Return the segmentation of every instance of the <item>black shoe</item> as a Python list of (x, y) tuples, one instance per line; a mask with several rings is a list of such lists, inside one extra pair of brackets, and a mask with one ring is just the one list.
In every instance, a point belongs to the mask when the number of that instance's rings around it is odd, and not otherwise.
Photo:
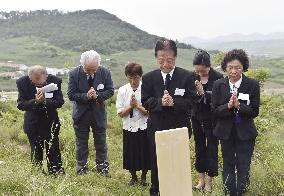
[(148, 186), (148, 184), (146, 180), (147, 179), (141, 179), (140, 185), (141, 184), (143, 186)]
[(136, 178), (131, 178), (128, 184), (130, 186), (131, 186), (135, 185), (138, 181), (138, 179)]
[(77, 171), (77, 175), (85, 175), (87, 172), (87, 168), (83, 168)]
[(65, 175), (65, 173), (64, 168), (61, 168), (57, 170), (53, 169), (55, 170), (49, 170), (49, 174), (52, 175), (56, 176), (61, 175)]
[(151, 187), (150, 190), (150, 196), (160, 196), (160, 193), (158, 189), (156, 188)]
[(104, 177), (109, 178), (111, 177), (109, 173), (108, 169), (101, 169), (103, 170), (99, 171), (99, 174)]
[(160, 196), (160, 193), (158, 192), (154, 192), (150, 193), (150, 196)]

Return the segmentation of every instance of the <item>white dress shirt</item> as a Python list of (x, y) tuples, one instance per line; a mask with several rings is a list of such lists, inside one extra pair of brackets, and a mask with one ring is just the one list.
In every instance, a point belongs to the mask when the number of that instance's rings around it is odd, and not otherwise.
[[(138, 104), (141, 105), (141, 88), (142, 82), (140, 82), (139, 86), (135, 92), (133, 90), (130, 84), (129, 83), (119, 88), (117, 96), (116, 104), (117, 114), (119, 113), (125, 108), (130, 105), (130, 102), (132, 94), (134, 93)], [(145, 130), (147, 127), (147, 119), (148, 117), (135, 108), (133, 108), (133, 115), (131, 119), (129, 114), (126, 116), (122, 118), (123, 122), (123, 129), (132, 132), (137, 132), (139, 128), (141, 130)]]
[(238, 90), (241, 84), (242, 80), (242, 76), (241, 74), (241, 78), (234, 84), (230, 82), (230, 79), (229, 81), (230, 89), (230, 93), (234, 93), (232, 92), (238, 93)]
[[(169, 73), (165, 73), (161, 71), (161, 72), (163, 79), (165, 85), (166, 75)], [(171, 80), (172, 78), (172, 77), (175, 67), (174, 67), (169, 74), (170, 74)]]

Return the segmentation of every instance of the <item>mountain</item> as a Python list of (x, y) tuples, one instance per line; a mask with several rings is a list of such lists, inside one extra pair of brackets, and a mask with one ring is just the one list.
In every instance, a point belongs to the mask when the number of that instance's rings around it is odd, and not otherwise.
[(258, 33), (246, 34), (248, 35), (236, 33), (227, 35), (214, 37), (209, 39), (205, 39), (194, 36), (183, 38), (185, 39), (181, 39), (182, 42), (187, 43), (195, 44), (204, 43), (215, 43), (234, 42), (238, 42), (236, 41), (243, 42), (255, 41), (274, 40), (280, 40), (284, 39), (284, 32), (273, 32), (275, 33), (264, 34)]
[(182, 42), (189, 43), (193, 44), (195, 47), (204, 48), (208, 50), (219, 50), (226, 51), (230, 50), (234, 48), (243, 48), (251, 55), (263, 56), (268, 57), (277, 57), (284, 56), (284, 32), (277, 32), (268, 34), (255, 33), (246, 35), (242, 34), (232, 34), (224, 36), (220, 36), (209, 39), (204, 39), (196, 37), (188, 37), (181, 40)]
[[(144, 49), (148, 49), (153, 48), (156, 41), (159, 37), (155, 35), (152, 35), (134, 26), (103, 10), (97, 9), (91, 10), (68, 12), (66, 13), (56, 10), (41, 10), (26, 12), (13, 11), (9, 12), (0, 12), (0, 40), (5, 40), (11, 38), (26, 37), (28, 36), (40, 39), (44, 39), (49, 43), (57, 47), (74, 51), (79, 52), (90, 49), (94, 49), (103, 54), (109, 54), (114, 52)], [(192, 48), (192, 46), (187, 44), (180, 43), (177, 45), (181, 48)]]

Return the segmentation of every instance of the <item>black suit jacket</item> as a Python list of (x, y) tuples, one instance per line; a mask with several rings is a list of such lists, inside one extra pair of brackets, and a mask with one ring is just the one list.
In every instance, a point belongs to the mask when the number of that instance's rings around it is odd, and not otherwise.
[(260, 89), (259, 82), (253, 79), (251, 79), (243, 75), (242, 78), (242, 82), (238, 90), (238, 93), (242, 93), (249, 94), (250, 103), (248, 106), (246, 102), (240, 101), (240, 107), (239, 114), (241, 118), (241, 123), (235, 123), (235, 115), (233, 109), (228, 109), (227, 105), (231, 96), (230, 91), (229, 81), (227, 77), (219, 80), (215, 82), (213, 86), (212, 97), (212, 109), (214, 113), (214, 117), (216, 118), (216, 125), (213, 132), (215, 136), (219, 137), (220, 139), (227, 140), (230, 136), (234, 125), (237, 132), (237, 136), (242, 140), (247, 140), (251, 138), (255, 138), (257, 135), (257, 131), (253, 119), (258, 116), (259, 112), (260, 98)]
[[(208, 81), (207, 84), (207, 88), (203, 97), (199, 96), (199, 98), (198, 102), (194, 105), (192, 115), (196, 117), (196, 118), (200, 120), (211, 119), (212, 117), (211, 106), (211, 102), (212, 90), (214, 82), (219, 79), (223, 78), (223, 75), (212, 68), (210, 68)], [(204, 100), (205, 98), (205, 102), (204, 104)]]
[[(141, 96), (142, 104), (149, 113), (148, 125), (148, 129), (152, 131), (156, 131), (172, 129), (176, 128), (187, 127), (189, 128), (189, 132), (191, 135), (190, 122), (190, 109), (192, 108), (193, 102), (197, 100), (196, 89), (194, 83), (194, 78), (193, 73), (179, 67), (175, 67), (169, 87), (169, 94), (173, 97), (174, 103), (174, 107), (162, 107), (162, 99), (164, 92), (165, 87), (162, 75), (160, 70), (155, 70), (148, 73), (143, 76), (142, 79)], [(177, 88), (186, 90), (183, 96), (179, 95), (174, 95)]]
[(58, 114), (56, 109), (61, 107), (64, 103), (63, 95), (61, 90), (61, 86), (62, 80), (57, 77), (49, 74), (46, 83), (48, 84), (53, 83), (57, 84), (58, 90), (52, 92), (54, 97), (50, 98), (46, 98), (46, 104), (36, 104), (35, 101), (36, 87), (31, 81), (28, 76), (22, 77), (16, 81), (18, 91), (17, 108), (25, 112), (24, 117), (24, 131), (28, 134), (32, 134), (36, 132), (43, 136), (49, 136), (53, 124), (56, 123), (59, 127), (59, 121)]

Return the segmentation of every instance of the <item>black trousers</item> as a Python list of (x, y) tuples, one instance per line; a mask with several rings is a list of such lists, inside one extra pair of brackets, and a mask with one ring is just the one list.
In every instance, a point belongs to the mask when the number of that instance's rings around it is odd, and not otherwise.
[(250, 166), (255, 144), (255, 138), (247, 140), (240, 140), (237, 135), (234, 127), (230, 137), (228, 140), (221, 140), (221, 144), (223, 161), (223, 182), (225, 190), (225, 195), (235, 196), (239, 196), (244, 195), (249, 185), (249, 174)]
[(50, 174), (54, 174), (58, 172), (63, 172), (63, 168), (62, 163), (60, 150), (59, 145), (59, 137), (60, 124), (58, 123), (53, 123), (53, 126), (50, 133), (49, 137), (43, 137), (40, 133), (41, 130), (38, 130), (32, 133), (27, 134), (31, 148), (31, 160), (34, 165), (39, 166), (41, 167), (42, 165), (44, 149), (45, 147), (47, 163), (48, 171)]
[(158, 193), (159, 191), (159, 183), (158, 176), (157, 159), (156, 150), (155, 135), (155, 131), (152, 130), (148, 130), (148, 137), (150, 148), (151, 166), (151, 181), (150, 194)]
[(195, 155), (196, 159), (195, 166), (196, 170), (200, 173), (204, 173), (206, 172), (209, 176), (213, 177), (218, 175), (218, 146), (219, 142), (217, 138), (213, 135), (213, 129), (212, 120), (210, 119), (203, 120), (199, 120), (193, 116), (191, 120), (192, 120), (193, 133), (195, 142)]
[(92, 129), (93, 135), (94, 146), (96, 151), (96, 167), (98, 171), (102, 171), (104, 169), (108, 169), (109, 163), (108, 164), (107, 149), (108, 151), (106, 140), (106, 129), (103, 127), (98, 127), (92, 111), (93, 110), (88, 110), (82, 117), (79, 123), (78, 124), (74, 124), (75, 133), (76, 137), (76, 158), (77, 162), (76, 171), (80, 171), (82, 169), (87, 168), (88, 159), (89, 151), (88, 144), (90, 128)]

